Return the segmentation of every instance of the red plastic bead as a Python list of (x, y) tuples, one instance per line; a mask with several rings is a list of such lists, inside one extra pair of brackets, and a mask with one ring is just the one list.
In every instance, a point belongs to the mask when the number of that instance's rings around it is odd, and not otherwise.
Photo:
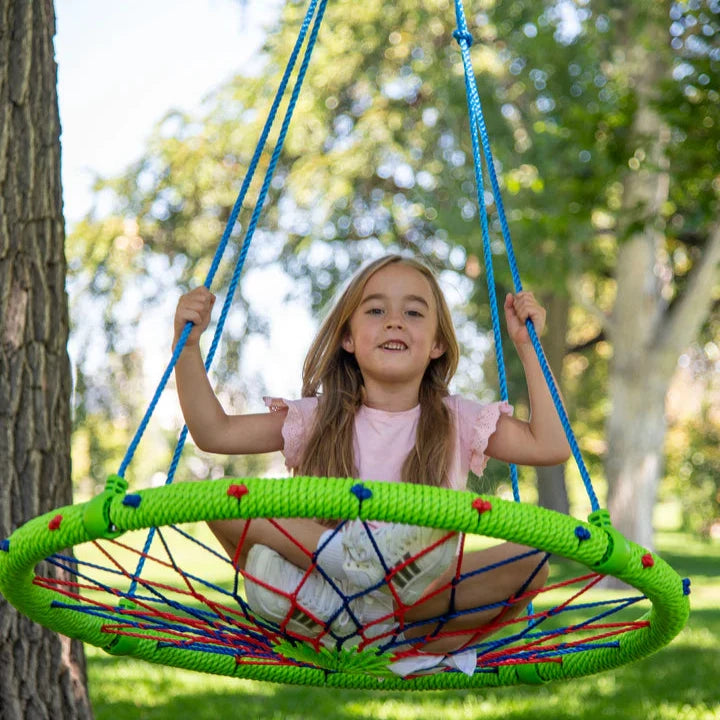
[(49, 521), (48, 525), (48, 529), (52, 531), (58, 530), (60, 526), (63, 519), (62, 515), (58, 514)]
[(472, 506), (480, 515), (484, 512), (490, 511), (492, 508), (492, 504), (488, 501), (481, 498), (477, 498), (472, 502)]
[(230, 497), (234, 497), (239, 499), (246, 495), (249, 491), (246, 485), (243, 484), (239, 485), (232, 485), (228, 487), (227, 494)]

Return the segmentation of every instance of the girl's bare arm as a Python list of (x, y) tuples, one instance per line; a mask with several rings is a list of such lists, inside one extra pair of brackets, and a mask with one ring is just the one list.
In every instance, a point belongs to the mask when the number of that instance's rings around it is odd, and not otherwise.
[(280, 450), (284, 446), (281, 431), (287, 411), (241, 415), (230, 415), (226, 413), (211, 387), (203, 362), (198, 343), (201, 334), (208, 325), (214, 297), (205, 287), (198, 288), (183, 296), (179, 301), (175, 317), (175, 343), (189, 320), (194, 325), (175, 367), (175, 375), (178, 395), (183, 415), (189, 431), (195, 443), (201, 450), (222, 454), (254, 454)]
[(524, 421), (504, 415), (500, 417), (496, 430), (488, 441), (487, 454), (503, 461), (524, 465), (552, 465), (564, 463), (570, 457), (570, 448), (551, 395), (525, 325), (525, 320), (530, 317), (539, 335), (545, 327), (545, 312), (530, 293), (523, 292), (515, 296), (507, 295), (505, 302), (505, 311), (509, 334), (514, 343), (525, 372), (530, 404), (530, 421)]

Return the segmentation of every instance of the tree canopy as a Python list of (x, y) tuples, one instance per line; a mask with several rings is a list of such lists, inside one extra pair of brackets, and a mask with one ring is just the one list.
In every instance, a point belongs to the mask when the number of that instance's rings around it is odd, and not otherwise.
[[(628, 6), (611, 1), (542, 2), (485, 0), (472, 6), (473, 59), (517, 254), (526, 283), (554, 298), (565, 298), (567, 336), (560, 339), (568, 403), (582, 430), (581, 443), (591, 462), (626, 457), (624, 447), (605, 443), (604, 422), (627, 439), (653, 415), (658, 428), (648, 441), (658, 461), (646, 493), (630, 502), (647, 519), (654, 503), (665, 435), (662, 403), (621, 412), (623, 347), (636, 348), (635, 384), (656, 356), (662, 369), (653, 381), (663, 401), (678, 357), (696, 338), (693, 353), (710, 358), (716, 352), (720, 184), (714, 159), (720, 147), (718, 78), (720, 5), (714, 0), (660, 3), (644, 0)], [(466, 296), (460, 332), (468, 348), (458, 385), (487, 395), (493, 374), (485, 367), (487, 314), (466, 106), (451, 2), (447, 0), (330, 2), (251, 258), (253, 264), (280, 263), (317, 311), (362, 259), (383, 249), (413, 249), (453, 280)], [(101, 298), (108, 349), (122, 348), (118, 311), (135, 295), (138, 316), (163, 294), (159, 275), (183, 286), (202, 277), (233, 203), (305, 7), (295, 2), (285, 5), (280, 23), (268, 37), (259, 72), (239, 76), (213, 94), (198, 117), (172, 111), (159, 123), (143, 157), (120, 177), (99, 181), (96, 192), (115, 201), (112, 213), (88, 217), (72, 234), (68, 248), (77, 296)], [(227, 375), (242, 375), (242, 334), (263, 329), (263, 320), (241, 299), (240, 314), (248, 321), (227, 345)], [(629, 300), (629, 311), (654, 330), (641, 340), (621, 316), (619, 299), (640, 297), (647, 286), (652, 289), (642, 302)], [(500, 243), (495, 244), (499, 293), (510, 287)], [(636, 488), (646, 482), (613, 470), (607, 466), (611, 484)], [(645, 247), (642, 264), (627, 255), (633, 247)], [(248, 210), (243, 210), (235, 236), (247, 225)], [(494, 206), (487, 198), (494, 231), (498, 231)], [(632, 517), (623, 528), (637, 536)], [(653, 187), (652, 198), (639, 191)]]

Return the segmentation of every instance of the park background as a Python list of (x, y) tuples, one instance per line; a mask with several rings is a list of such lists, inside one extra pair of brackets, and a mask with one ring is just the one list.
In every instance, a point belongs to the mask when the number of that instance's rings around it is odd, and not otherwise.
[[(198, 676), (89, 653), (89, 686), (96, 717), (163, 718), (191, 712), (201, 719), (244, 710), (250, 717), (520, 717), (712, 718), (718, 716), (719, 547), (717, 540), (720, 433), (718, 314), (718, 65), (720, 58), (717, 2), (637, 3), (634, 11), (611, 3), (471, 3), (476, 66), (521, 267), (528, 285), (544, 296), (555, 332), (544, 340), (564, 389), (580, 444), (604, 498), (625, 482), (633, 501), (617, 513), (629, 535), (658, 550), (695, 583), (689, 628), (663, 654), (602, 677), (537, 689), (402, 696), (286, 688)], [(116, 467), (168, 355), (172, 311), (180, 290), (201, 282), (235, 194), (299, 16), (297, 3), (209, 2), (98, 3), (56, 0), (58, 61), (73, 372), (73, 483), (77, 500), (90, 496)], [(453, 307), (466, 354), (455, 389), (489, 399), (496, 394), (491, 358), (463, 95), (449, 3), (331, 3), (265, 220), (252, 249), (248, 271), (215, 375), (229, 406), (259, 410), (263, 393), (297, 395), (302, 358), (317, 314), (360, 259), (394, 242), (423, 254), (437, 267)], [(161, 482), (180, 420), (172, 396), (165, 399), (131, 473), (137, 488)], [(534, 472), (523, 472), (523, 496), (583, 517), (587, 511), (571, 468), (554, 470), (539, 491)], [(185, 464), (197, 478), (282, 472), (279, 459), (224, 459), (194, 453)], [(639, 455), (619, 440), (632, 424), (622, 398), (646, 411), (647, 425)], [(480, 488), (508, 493), (501, 468), (492, 468)], [(511, 397), (522, 412), (516, 370), (511, 364)], [(632, 295), (650, 284), (652, 298)], [(702, 289), (695, 280), (710, 264)]]

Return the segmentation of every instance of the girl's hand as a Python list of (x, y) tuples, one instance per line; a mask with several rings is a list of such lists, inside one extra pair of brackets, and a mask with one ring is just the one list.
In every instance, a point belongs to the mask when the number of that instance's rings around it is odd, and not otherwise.
[(207, 288), (201, 286), (181, 296), (177, 306), (174, 321), (174, 338), (173, 347), (176, 345), (185, 327), (187, 322), (192, 322), (194, 326), (185, 343), (185, 347), (196, 345), (202, 333), (207, 327), (209, 323), (212, 309), (216, 298)]
[(536, 332), (540, 336), (545, 326), (546, 312), (538, 303), (531, 292), (524, 291), (514, 295), (508, 293), (505, 300), (504, 307), (508, 332), (509, 336), (516, 347), (531, 342), (525, 322), (529, 317), (532, 321)]

